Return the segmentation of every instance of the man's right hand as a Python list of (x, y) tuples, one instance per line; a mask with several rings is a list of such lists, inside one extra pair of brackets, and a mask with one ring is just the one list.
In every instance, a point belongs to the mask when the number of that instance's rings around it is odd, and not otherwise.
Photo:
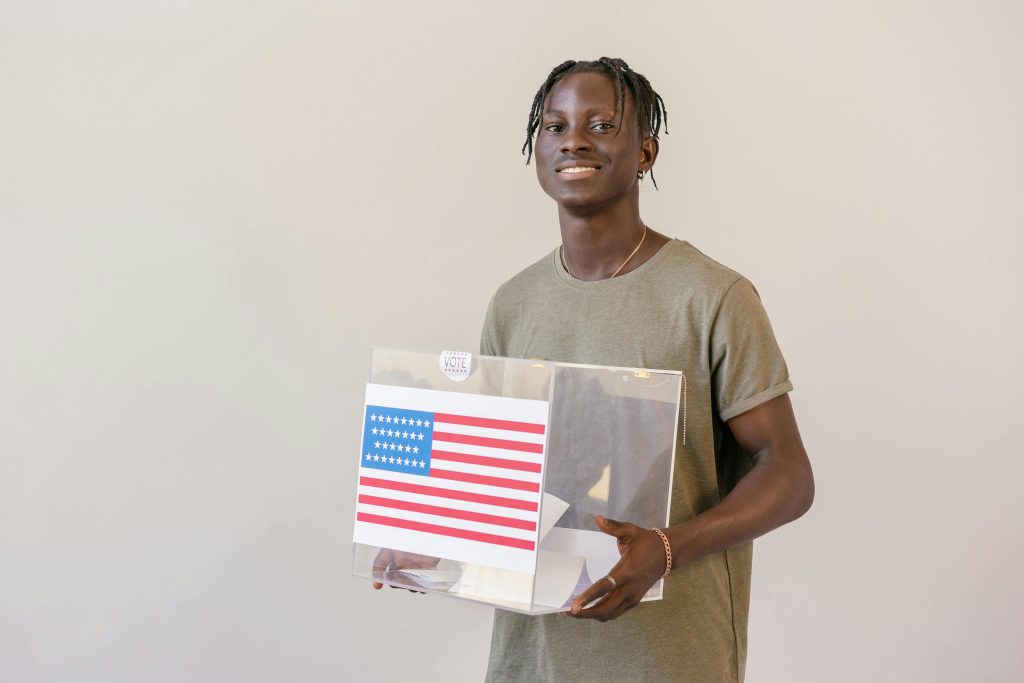
[[(372, 585), (374, 589), (379, 590), (383, 587), (385, 574), (388, 570), (415, 569), (430, 569), (436, 567), (440, 560), (439, 558), (383, 548), (377, 554), (374, 560), (372, 570), (374, 581)], [(420, 592), (411, 589), (407, 589), (413, 592)]]

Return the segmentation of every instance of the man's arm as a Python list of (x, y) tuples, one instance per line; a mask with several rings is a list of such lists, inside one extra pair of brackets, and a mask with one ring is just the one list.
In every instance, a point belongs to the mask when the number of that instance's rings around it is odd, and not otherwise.
[(810, 463), (799, 433), (789, 396), (782, 395), (731, 419), (727, 424), (741, 447), (753, 457), (754, 467), (717, 506), (694, 518), (667, 531), (675, 556), (683, 563), (758, 537), (803, 515), (811, 506), (814, 496), (814, 481)]
[[(718, 505), (687, 521), (664, 530), (671, 546), (674, 567), (758, 537), (801, 516), (810, 508), (814, 495), (814, 485), (811, 467), (801, 439), (789, 397), (784, 394), (733, 418), (727, 424), (741, 447), (753, 456), (754, 467)], [(576, 616), (604, 621), (615, 618), (637, 604), (665, 569), (665, 547), (656, 533), (632, 524), (599, 518), (601, 529), (617, 538), (622, 557), (610, 573), (617, 587), (607, 580), (600, 580), (581, 594), (569, 611)], [(609, 596), (588, 610), (582, 607), (603, 595)]]

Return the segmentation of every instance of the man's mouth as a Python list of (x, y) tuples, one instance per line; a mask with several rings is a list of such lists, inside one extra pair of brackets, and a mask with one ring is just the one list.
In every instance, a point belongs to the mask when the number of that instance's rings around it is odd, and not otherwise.
[(599, 167), (587, 166), (573, 166), (558, 170), (557, 173), (568, 174), (576, 174), (597, 171)]

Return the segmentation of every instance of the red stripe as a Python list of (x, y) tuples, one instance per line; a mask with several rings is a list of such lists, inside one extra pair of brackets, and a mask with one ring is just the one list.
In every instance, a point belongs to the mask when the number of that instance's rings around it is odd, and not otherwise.
[(545, 434), (545, 425), (539, 424), (486, 418), (436, 413), (434, 417), (435, 422), (473, 426), (538, 434)]
[(433, 450), (430, 455), (434, 459), (446, 460), (481, 465), (538, 473), (542, 472), (540, 463), (533, 463), (507, 459), (450, 452)]
[(543, 444), (521, 442), (509, 440), (434, 431), (433, 440), (482, 446), (535, 453), (543, 453)]
[(395, 481), (364, 476), (359, 478), (359, 484), (363, 486), (374, 487), (466, 501), (537, 512), (538, 504), (533, 501), (522, 500), (469, 492)]
[(443, 470), (431, 468), (430, 475), (433, 478), (454, 480), (534, 492), (539, 492), (540, 488), (539, 483), (474, 474), (464, 472)]
[(532, 521), (442, 507), (361, 494), (358, 498), (359, 503), (447, 517), (532, 531), (536, 531), (536, 524)]
[(533, 541), (477, 532), (461, 529), (400, 519), (360, 512), (355, 516), (358, 521), (395, 527), (482, 542), (533, 551), (535, 546)]

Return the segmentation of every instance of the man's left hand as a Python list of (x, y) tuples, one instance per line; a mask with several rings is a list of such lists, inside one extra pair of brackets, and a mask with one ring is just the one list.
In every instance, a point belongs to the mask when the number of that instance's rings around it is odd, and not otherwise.
[[(600, 530), (616, 538), (620, 557), (619, 561), (606, 576), (597, 581), (577, 597), (567, 614), (579, 618), (595, 619), (603, 622), (616, 618), (639, 603), (656, 581), (662, 577), (666, 564), (666, 554), (664, 544), (654, 531), (626, 522), (621, 522), (597, 516), (596, 522)], [(588, 608), (584, 606), (599, 599), (598, 603)]]

